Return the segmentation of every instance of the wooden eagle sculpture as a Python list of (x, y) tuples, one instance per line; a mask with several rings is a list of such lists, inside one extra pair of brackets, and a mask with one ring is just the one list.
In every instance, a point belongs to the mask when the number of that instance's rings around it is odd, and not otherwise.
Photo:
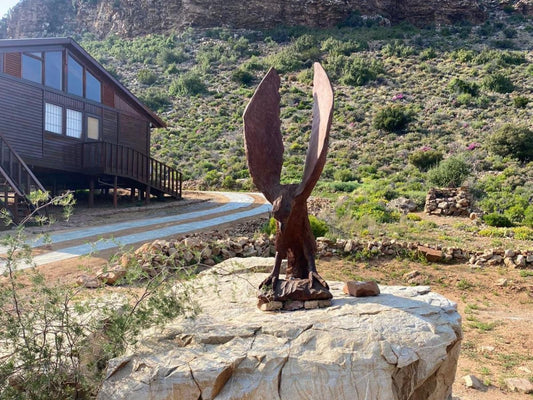
[[(255, 185), (272, 205), (273, 215), (277, 222), (277, 230), (275, 242), (276, 251), (274, 268), (269, 276), (261, 284), (259, 288), (272, 287), (274, 292), (274, 299), (278, 300), (284, 293), (292, 291), (289, 287), (280, 288), (279, 276), (282, 260), (287, 258), (286, 282), (290, 287), (292, 282), (305, 280), (308, 292), (317, 292), (313, 288), (329, 293), (327, 284), (317, 272), (315, 262), (316, 244), (308, 218), (307, 201), (320, 176), (325, 164), (334, 102), (332, 87), (325, 71), (319, 63), (314, 63), (313, 95), (314, 100), (312, 127), (302, 181), (298, 184), (280, 184), (280, 177), (282, 168), (284, 147), (280, 127), (280, 78), (275, 69), (271, 68), (257, 88), (244, 113), (244, 141), (249, 171)], [(307, 300), (315, 297), (301, 299), (288, 296), (294, 300)]]

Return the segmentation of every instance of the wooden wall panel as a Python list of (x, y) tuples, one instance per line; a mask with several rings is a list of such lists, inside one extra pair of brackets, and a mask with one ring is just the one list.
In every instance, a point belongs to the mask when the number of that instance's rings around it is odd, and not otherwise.
[(72, 109), (82, 111), (84, 110), (84, 102), (64, 95), (53, 92), (45, 91), (44, 97), (46, 102), (48, 102), (66, 107)]
[(44, 158), (42, 166), (46, 166), (50, 168), (64, 170), (79, 170), (81, 167), (82, 158), (81, 149), (82, 151), (81, 141), (61, 135), (58, 135), (50, 133), (44, 133), (44, 147), (43, 154)]
[(147, 121), (137, 119), (127, 115), (121, 114), (119, 117), (120, 130), (119, 131), (118, 143), (126, 145), (143, 153), (143, 154), (147, 154), (148, 143), (147, 130)]
[(21, 78), (21, 53), (6, 53), (5, 56), (4, 68), (4, 72), (8, 74), (16, 77)]
[(132, 106), (121, 97), (117, 95), (115, 95), (115, 108), (119, 110), (124, 113), (128, 114), (136, 118), (143, 118)]
[(115, 102), (114, 100), (115, 96), (113, 88), (108, 84), (104, 82), (102, 82), (103, 88), (103, 96), (102, 103), (106, 105), (113, 108), (115, 107)]
[(28, 156), (32, 158), (42, 158), (43, 106), (42, 102), (43, 96), (42, 90), (32, 85), (21, 82), (5, 77), (0, 77), (0, 122), (0, 132), (9, 142), (14, 149), (22, 156)]
[(103, 131), (103, 136), (102, 140), (108, 142), (116, 144), (118, 143), (118, 117), (117, 113), (109, 110), (103, 110), (103, 126), (102, 133)]
[(93, 104), (85, 103), (85, 112), (101, 117), (102, 115), (102, 107), (97, 106)]

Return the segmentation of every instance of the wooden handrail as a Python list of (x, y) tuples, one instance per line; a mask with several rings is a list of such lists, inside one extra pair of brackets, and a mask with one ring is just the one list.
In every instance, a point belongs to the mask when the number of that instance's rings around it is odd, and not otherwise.
[[(30, 169), (18, 154), (11, 146), (0, 133), (0, 165), (3, 171), (3, 175), (8, 179), (7, 175), (9, 176), (10, 184), (14, 189), (18, 189), (23, 195), (28, 196), (31, 191), (31, 186), (33, 186), (44, 193), (46, 190)], [(9, 160), (4, 160), (4, 145), (7, 147)], [(9, 161), (9, 168), (7, 171), (4, 167), (4, 162)], [(13, 162), (13, 157), (16, 162), (17, 173), (15, 174)], [(24, 177), (26, 178), (26, 182), (24, 182)]]
[(100, 141), (98, 142), (88, 142), (82, 144), (82, 167), (85, 169), (91, 169), (106, 174), (119, 176), (135, 180), (146, 185), (177, 198), (181, 198), (182, 192), (182, 176), (181, 172), (139, 151), (124, 145)]

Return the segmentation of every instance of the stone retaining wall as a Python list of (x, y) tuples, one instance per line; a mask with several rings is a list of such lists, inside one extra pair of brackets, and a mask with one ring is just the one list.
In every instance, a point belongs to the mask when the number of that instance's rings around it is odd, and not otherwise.
[(461, 187), (459, 188), (433, 188), (429, 190), (426, 197), (425, 210), (426, 213), (432, 215), (457, 216), (469, 216), (473, 210), (472, 209), (472, 197), (466, 187)]
[[(274, 236), (260, 235), (254, 238), (242, 237), (205, 241), (193, 235), (180, 240), (158, 240), (143, 245), (132, 254), (124, 254), (116, 264), (105, 270), (100, 271), (97, 275), (98, 279), (87, 277), (79, 280), (80, 284), (89, 287), (98, 287), (103, 282), (112, 284), (122, 277), (129, 265), (136, 261), (149, 275), (154, 275), (164, 268), (173, 268), (184, 265), (197, 265), (209, 267), (220, 261), (235, 257), (267, 257), (275, 255)], [(437, 246), (415, 242), (405, 242), (394, 240), (330, 239), (322, 237), (317, 239), (317, 257), (335, 257), (359, 256), (363, 258), (406, 256), (422, 256), (431, 262), (451, 263), (456, 262), (467, 262), (475, 268), (504, 265), (509, 268), (533, 268), (533, 250), (493, 249), (477, 252), (473, 252), (458, 248)]]

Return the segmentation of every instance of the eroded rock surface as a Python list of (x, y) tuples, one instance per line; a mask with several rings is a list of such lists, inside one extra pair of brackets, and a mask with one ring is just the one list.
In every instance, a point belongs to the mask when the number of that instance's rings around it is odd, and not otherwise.
[(9, 38), (34, 37), (68, 32), (77, 33), (88, 31), (103, 37), (111, 32), (119, 35), (131, 37), (152, 33), (162, 33), (191, 26), (200, 27), (224, 26), (228, 27), (254, 29), (269, 28), (280, 25), (302, 25), (318, 27), (332, 26), (347, 19), (353, 11), (370, 16), (380, 15), (393, 22), (406, 21), (421, 25), (451, 23), (463, 20), (478, 23), (484, 19), (485, 13), (476, 0), (424, 0), (405, 0), (400, 2), (391, 0), (302, 0), (284, 1), (280, 0), (262, 1), (253, 0), (245, 2), (233, 0), (218, 1), (208, 0), (183, 0), (177, 1), (155, 0), (105, 0), (91, 1), (83, 0), (61, 1), (60, 7), (55, 0), (26, 0), (15, 6), (6, 21), (5, 35)]
[[(342, 293), (342, 282), (331, 282), (330, 287), (334, 297), (332, 306), (328, 308), (286, 312), (263, 312), (256, 307), (256, 287), (266, 277), (265, 273), (249, 272), (246, 268), (246, 259), (232, 259), (198, 277), (198, 301), (203, 310), (195, 319), (177, 319), (162, 329), (144, 332), (137, 348), (131, 350), (129, 355), (110, 361), (107, 377), (99, 394), (99, 399), (218, 399), (291, 399), (442, 400), (449, 396), (454, 379), (461, 337), (461, 322), (454, 303), (424, 287), (382, 287), (380, 296), (365, 298), (353, 298)], [(269, 267), (273, 261), (266, 258), (264, 264)], [(258, 260), (254, 259), (254, 270), (258, 269)]]

